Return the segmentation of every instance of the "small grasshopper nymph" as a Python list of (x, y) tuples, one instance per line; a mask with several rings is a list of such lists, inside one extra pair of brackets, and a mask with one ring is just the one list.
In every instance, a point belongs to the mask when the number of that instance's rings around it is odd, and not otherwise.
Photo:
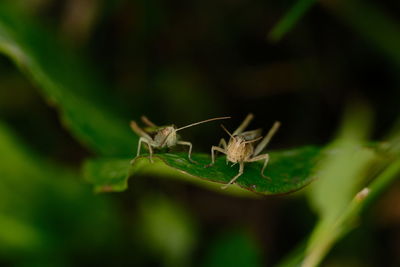
[[(259, 154), (267, 145), (280, 126), (280, 122), (275, 122), (274, 124), (268, 133), (264, 138), (261, 135), (261, 129), (247, 131), (243, 132), (253, 118), (253, 114), (248, 114), (244, 121), (242, 123), (232, 134), (222, 125), (222, 127), (230, 137), (228, 145), (222, 137), (218, 146), (212, 146), (211, 152), (212, 162), (207, 166), (212, 166), (215, 162), (215, 151), (217, 151), (226, 154), (226, 162), (233, 162), (232, 166), (239, 163), (239, 173), (229, 181), (229, 183), (223, 186), (222, 189), (226, 189), (229, 185), (234, 183), (243, 173), (245, 162), (252, 162), (264, 160), (264, 164), (261, 171), (261, 175), (265, 178), (268, 178), (263, 174), (269, 160), (269, 154)], [(261, 139), (263, 140), (254, 148), (254, 144)]]
[(163, 126), (157, 126), (146, 117), (142, 115), (141, 119), (148, 127), (141, 129), (135, 121), (131, 121), (130, 125), (132, 129), (136, 134), (140, 136), (138, 144), (137, 156), (139, 156), (142, 142), (148, 144), (149, 154), (149, 158), (152, 163), (153, 161), (152, 157), (153, 153), (153, 148), (160, 149), (166, 147), (171, 147), (177, 145), (184, 145), (189, 146), (188, 158), (192, 162), (196, 162), (191, 159), (192, 145), (189, 141), (179, 141), (180, 137), (177, 133), (178, 131), (200, 124), (216, 120), (228, 119), (231, 117), (222, 117), (214, 118), (194, 123), (183, 127), (177, 128), (173, 125)]

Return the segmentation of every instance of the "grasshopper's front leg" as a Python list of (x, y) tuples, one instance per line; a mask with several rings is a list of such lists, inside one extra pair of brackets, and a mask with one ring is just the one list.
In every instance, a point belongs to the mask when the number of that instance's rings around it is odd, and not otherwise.
[(189, 146), (188, 159), (193, 163), (197, 164), (199, 162), (194, 161), (191, 157), (192, 149), (192, 143), (191, 143), (187, 141), (177, 141), (177, 144), (182, 145), (184, 145)]
[(264, 171), (269, 161), (269, 154), (263, 154), (252, 158), (247, 161), (250, 162), (254, 162), (262, 160), (264, 160), (264, 162), (261, 172), (262, 177), (266, 178), (266, 179), (270, 180), (272, 179), (264, 175)]
[[(226, 152), (227, 144), (224, 138), (221, 138), (219, 143), (218, 146), (219, 147), (221, 147), (222, 145), (222, 147)], [(226, 156), (226, 164), (228, 164), (228, 159)]]
[(223, 147), (221, 148), (225, 149), (227, 148), (227, 144), (224, 138), (221, 138), (219, 143), (218, 146), (219, 147)]
[(215, 152), (213, 151), (217, 151), (220, 152), (224, 154), (226, 154), (226, 151), (223, 149), (217, 146), (212, 146), (211, 151), (211, 156), (212, 160), (211, 163), (205, 166), (207, 168), (215, 164), (215, 154), (214, 154)]
[[(137, 153), (136, 157), (138, 157), (140, 155), (141, 145), (142, 143), (146, 143), (148, 145), (149, 153), (149, 159), (152, 164), (153, 162), (152, 156), (153, 152), (152, 147), (148, 139), (144, 137), (140, 137), (139, 139)], [(132, 159), (131, 164), (133, 161)]]
[(225, 189), (227, 188), (232, 184), (243, 174), (244, 168), (244, 162), (239, 162), (240, 166), (239, 169), (239, 173), (234, 177), (225, 185), (220, 188)]

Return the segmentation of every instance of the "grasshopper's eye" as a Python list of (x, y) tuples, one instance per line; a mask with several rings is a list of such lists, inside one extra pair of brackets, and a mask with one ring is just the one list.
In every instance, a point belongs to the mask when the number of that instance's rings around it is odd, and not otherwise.
[(164, 128), (162, 131), (163, 135), (167, 135), (171, 132), (169, 128), (168, 126), (168, 128)]

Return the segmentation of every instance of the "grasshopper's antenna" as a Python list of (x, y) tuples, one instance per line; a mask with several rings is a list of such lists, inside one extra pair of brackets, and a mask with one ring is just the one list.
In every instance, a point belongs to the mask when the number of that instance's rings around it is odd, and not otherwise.
[(252, 140), (246, 141), (244, 142), (245, 144), (255, 142), (260, 140), (264, 137), (262, 136), (261, 136), (257, 138)]
[(227, 134), (232, 138), (234, 138), (234, 136), (227, 130), (223, 124), (220, 125)]
[(190, 124), (179, 128), (174, 131), (179, 131), (183, 129), (187, 128), (200, 124), (208, 122), (217, 120), (230, 119), (231, 117), (227, 116), (229, 117), (219, 117), (206, 120)]

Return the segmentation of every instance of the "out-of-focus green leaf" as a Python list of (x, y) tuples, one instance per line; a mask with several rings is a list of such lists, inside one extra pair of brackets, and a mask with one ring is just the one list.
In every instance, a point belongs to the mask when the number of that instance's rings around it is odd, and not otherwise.
[(345, 112), (345, 116), (339, 136), (327, 149), (330, 152), (325, 154), (318, 167), (318, 175), (321, 179), (312, 185), (309, 189), (310, 202), (322, 219), (326, 220), (337, 216), (348, 204), (365, 181), (367, 176), (368, 168), (377, 159), (374, 150), (365, 147), (364, 144), (371, 127), (372, 114), (368, 108), (360, 103), (352, 103), (352, 106)]
[(118, 191), (124, 191), (127, 187), (127, 180), (130, 175), (130, 159), (100, 158), (102, 159), (90, 160), (86, 161), (83, 169), (84, 177), (91, 183), (95, 184), (95, 192)]
[[(351, 205), (352, 201), (365, 184), (369, 172), (374, 170), (371, 168), (377, 160), (377, 154), (370, 149), (363, 148), (354, 144), (347, 144), (339, 147), (339, 152), (328, 156), (322, 163), (318, 172), (320, 179), (311, 187), (309, 192), (312, 203), (319, 215), (320, 219), (311, 236), (307, 247), (304, 262), (304, 266), (316, 266), (337, 240), (348, 231), (352, 228), (352, 224), (344, 226), (341, 220), (342, 215)], [(336, 151), (332, 148), (331, 151)]]
[(8, 217), (4, 215), (0, 214), (0, 255), (2, 254), (15, 253), (15, 251), (35, 251), (32, 248), (42, 247), (44, 241), (43, 238), (43, 233), (38, 230), (22, 220), (17, 219), (13, 217)]
[(250, 267), (263, 266), (261, 256), (260, 250), (257, 245), (249, 236), (249, 235), (242, 231), (232, 231), (224, 234), (220, 236), (208, 247), (206, 256), (202, 266), (207, 267), (228, 267), (243, 266)]
[(286, 33), (292, 29), (295, 25), (304, 15), (312, 6), (316, 1), (317, 0), (297, 0), (297, 3), (292, 6), (292, 7), (287, 13), (273, 28), (270, 32), (268, 36), (268, 38), (272, 41), (279, 41)]
[(399, 178), (400, 172), (400, 160), (397, 159), (390, 164), (367, 186), (355, 194), (348, 204), (336, 218), (336, 220), (321, 220), (313, 232), (309, 242), (308, 247), (305, 251), (301, 251), (296, 255), (293, 256), (293, 261), (299, 255), (305, 254), (301, 266), (309, 267), (318, 266), (324, 257), (329, 251), (333, 245), (355, 227), (362, 212), (368, 207), (370, 203), (383, 193), (385, 189), (397, 179)]
[(367, 183), (367, 179), (371, 177), (370, 173), (374, 173), (378, 159), (378, 155), (374, 150), (363, 147), (369, 134), (372, 123), (372, 115), (370, 110), (365, 104), (354, 102), (346, 111), (342, 126), (341, 131), (337, 139), (328, 147), (329, 151), (321, 161), (318, 167), (317, 173), (320, 179), (309, 188), (309, 197), (311, 204), (315, 209), (320, 217), (319, 221), (312, 234), (308, 242), (306, 250), (305, 257), (303, 262), (304, 266), (314, 266), (318, 264), (336, 241), (351, 229), (351, 224), (344, 225), (343, 217), (347, 210), (352, 206), (353, 200), (357, 194)]
[(378, 146), (374, 150), (362, 146), (367, 140), (371, 125), (373, 115), (365, 104), (353, 102), (346, 113), (339, 136), (328, 148), (328, 153), (324, 153), (317, 168), (318, 181), (308, 188), (309, 199), (320, 218), (307, 243), (299, 245), (288, 257), (283, 260), (279, 266), (298, 266), (311, 267), (318, 266), (334, 244), (355, 227), (363, 210), (395, 180), (400, 176), (400, 161), (398, 157), (398, 132), (392, 132), (390, 142)]
[(137, 138), (129, 129), (128, 120), (118, 115), (110, 108), (120, 106), (111, 98), (105, 94), (108, 89), (106, 84), (101, 80), (99, 75), (94, 75), (92, 69), (72, 52), (53, 39), (49, 33), (22, 14), (9, 7), (4, 3), (0, 3), (0, 52), (5, 54), (19, 67), (22, 72), (28, 76), (48, 99), (53, 104), (59, 108), (64, 122), (77, 138), (94, 151), (107, 156), (128, 156), (136, 146)]
[(77, 180), (76, 174), (67, 169), (44, 160), (34, 153), (30, 152), (6, 126), (0, 123), (0, 259), (16, 263), (34, 265), (37, 261), (51, 265), (58, 265), (62, 262), (66, 263), (69, 257), (85, 254), (84, 256), (91, 254), (95, 250), (100, 250), (112, 241), (112, 236), (118, 231), (114, 219), (115, 213), (105, 201), (93, 196), (89, 189), (81, 186)]
[(194, 221), (183, 207), (163, 196), (148, 196), (141, 200), (140, 213), (140, 223), (138, 227), (140, 233), (143, 237), (145, 245), (154, 252), (156, 256), (160, 257), (166, 266), (189, 266), (188, 262), (193, 251), (197, 234), (196, 227)]
[(368, 167), (371, 166), (376, 159), (376, 155), (372, 149), (364, 148), (361, 146), (352, 146), (350, 144), (337, 147), (331, 147), (330, 154), (324, 161), (317, 175), (322, 178), (312, 186), (309, 191), (313, 206), (324, 220), (330, 220), (336, 217), (348, 204), (353, 198), (356, 193), (361, 187), (369, 170)]
[[(96, 191), (118, 191), (126, 188), (127, 180), (130, 174), (133, 175), (144, 170), (148, 170), (153, 169), (153, 173), (157, 173), (160, 175), (165, 175), (165, 164), (175, 170), (195, 178), (200, 178), (209, 181), (224, 184), (230, 181), (238, 172), (238, 166), (226, 165), (225, 156), (218, 156), (213, 167), (205, 168), (204, 166), (210, 163), (210, 156), (205, 154), (194, 154), (193, 157), (199, 164), (193, 164), (187, 158), (187, 154), (183, 153), (172, 154), (168, 153), (160, 153), (153, 156), (156, 161), (161, 160), (164, 164), (155, 163), (151, 164), (146, 156), (141, 156), (136, 159), (131, 167), (129, 159), (122, 160), (120, 159), (103, 159), (87, 163), (85, 169), (86, 178), (95, 185)], [(236, 184), (242, 188), (254, 192), (267, 195), (289, 193), (298, 190), (310, 183), (314, 179), (313, 172), (314, 167), (317, 162), (320, 155), (320, 148), (310, 146), (297, 149), (282, 151), (270, 152), (270, 161), (265, 171), (269, 179), (261, 177), (261, 169), (264, 162), (246, 163), (243, 175), (237, 180)]]

